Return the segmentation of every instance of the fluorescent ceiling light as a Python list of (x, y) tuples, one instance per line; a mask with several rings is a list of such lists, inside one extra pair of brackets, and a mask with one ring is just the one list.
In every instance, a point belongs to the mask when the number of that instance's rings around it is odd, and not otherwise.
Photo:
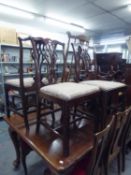
[(3, 21), (0, 20), (0, 26), (5, 27), (13, 28), (17, 30), (15, 31), (20, 34), (21, 36), (21, 34), (25, 34), (37, 37), (39, 36), (51, 38), (57, 40), (58, 40), (58, 37), (61, 42), (67, 42), (67, 36), (64, 34), (57, 33), (53, 32), (48, 32), (50, 31), (44, 30), (42, 29), (37, 26), (29, 26), (16, 23), (12, 23)]
[(23, 10), (37, 13), (37, 9), (33, 6), (33, 3), (28, 2), (31, 0), (29, 0), (25, 2), (21, 0), (12, 0), (14, 1), (10, 0), (0, 0), (0, 4), (1, 4), (12, 7), (13, 9), (13, 7), (16, 8)]
[(84, 27), (88, 27), (86, 23), (87, 22), (81, 21), (83, 20), (78, 20), (77, 18), (77, 20), (74, 18), (69, 17), (64, 15), (63, 17), (61, 14), (51, 13), (47, 13), (46, 16), (52, 19), (56, 19), (56, 20), (65, 22), (66, 23), (70, 23), (79, 24), (79, 25)]
[(22, 18), (33, 19), (34, 17), (34, 15), (32, 14), (18, 9), (3, 5), (0, 5), (0, 13), (6, 14), (12, 16), (14, 16)]
[(131, 5), (128, 5), (127, 7), (130, 12), (131, 10)]
[(127, 42), (124, 40), (104, 40), (106, 41), (101, 41), (99, 45), (110, 45), (119, 44), (123, 44)]
[(118, 38), (114, 39), (116, 38), (108, 39), (103, 39), (99, 41), (101, 42), (95, 43), (93, 44), (97, 46), (102, 45), (111, 45), (115, 44), (113, 45), (117, 44), (120, 45), (118, 44), (122, 44), (126, 43), (127, 37), (126, 36), (124, 37)]
[(45, 19), (46, 23), (46, 24), (53, 25), (57, 27), (65, 29), (67, 31), (73, 31), (83, 33), (85, 32), (85, 29), (82, 27), (76, 26), (72, 24), (68, 23), (64, 23), (63, 21), (58, 21), (54, 19), (47, 18)]
[(60, 13), (59, 15), (54, 13), (47, 13), (46, 16), (50, 18), (54, 19), (65, 22), (66, 23), (70, 23), (74, 21), (69, 18), (70, 17), (62, 16)]

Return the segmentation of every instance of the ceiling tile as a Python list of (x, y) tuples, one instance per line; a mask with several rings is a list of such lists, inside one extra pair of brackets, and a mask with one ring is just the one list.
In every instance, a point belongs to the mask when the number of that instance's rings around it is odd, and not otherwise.
[(119, 8), (126, 5), (131, 3), (131, 0), (96, 0), (94, 3), (99, 6), (103, 8), (104, 9), (108, 10), (112, 10), (118, 8)]
[(105, 13), (105, 14), (100, 15), (89, 19), (87, 20), (90, 24), (92, 27), (91, 29), (94, 30), (98, 30), (96, 29), (102, 30), (115, 28), (124, 27), (125, 25), (125, 23), (118, 19), (114, 16), (110, 15), (109, 13)]
[(54, 1), (50, 0), (47, 0), (43, 2), (43, 0), (36, 0), (38, 1), (33, 0), (34, 7), (35, 5), (38, 10), (38, 12), (44, 15), (46, 15), (48, 13), (62, 13), (66, 12), (66, 11), (71, 9), (82, 5), (88, 1), (84, 0), (80, 0), (82, 1), (76, 0), (52, 0)]
[(103, 13), (104, 11), (97, 7), (96, 7), (93, 5), (89, 3), (85, 4), (83, 4), (76, 7), (71, 8), (73, 9), (67, 10), (67, 11), (70, 16), (73, 16), (77, 18), (85, 18), (85, 19), (98, 15)]
[(115, 11), (112, 13), (114, 14), (125, 21), (131, 24), (131, 10), (130, 12), (127, 8), (123, 8), (123, 9)]

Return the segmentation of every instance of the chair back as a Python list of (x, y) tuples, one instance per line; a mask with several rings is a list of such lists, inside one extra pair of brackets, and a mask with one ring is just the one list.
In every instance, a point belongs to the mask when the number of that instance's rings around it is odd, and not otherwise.
[(114, 122), (114, 116), (112, 116), (111, 120), (104, 130), (101, 131), (95, 134), (94, 135), (94, 143), (93, 150), (92, 148), (91, 154), (85, 156), (78, 164), (71, 175), (100, 175), (102, 173), (102, 169), (104, 156), (105, 150), (107, 143), (108, 138), (110, 130), (112, 130), (112, 129)]
[[(26, 68), (27, 70), (27, 67), (25, 67), (24, 62), (27, 61), (23, 59), (27, 58), (31, 58), (32, 60), (31, 55), (31, 44), (30, 39), (29, 37), (25, 38), (18, 37), (19, 45), (19, 74), (20, 78), (18, 79), (20, 79), (20, 83), (21, 91), (23, 91), (24, 87), (24, 76), (25, 78), (24, 74), (25, 72), (28, 73), (28, 70), (25, 71)], [(25, 45), (27, 42), (30, 46), (28, 47), (27, 45), (27, 50), (25, 46)], [(29, 62), (29, 59), (28, 60)]]
[(88, 53), (89, 43), (88, 39), (84, 35), (80, 35), (76, 36), (72, 35), (69, 32), (68, 34), (68, 38), (69, 38), (68, 42), (68, 46), (67, 49), (68, 47), (67, 53), (71, 45), (73, 51), (72, 58), (70, 65), (70, 73), (72, 77), (73, 75), (73, 79), (77, 82), (79, 82), (79, 81), (87, 78), (88, 74), (88, 70), (90, 69), (91, 63), (91, 59), (89, 54)]
[(50, 84), (59, 82), (63, 82), (67, 80), (67, 76), (68, 72), (67, 68), (68, 70), (66, 63), (67, 65), (67, 62), (65, 52), (65, 44), (56, 40), (52, 40), (49, 44), (48, 42), (47, 49), (47, 51), (51, 60), (50, 62), (51, 64), (50, 63), (50, 68), (48, 76), (50, 76), (49, 78), (49, 82)]
[(128, 144), (129, 141), (131, 141), (131, 107), (128, 107), (125, 111), (126, 119), (125, 126), (123, 128), (122, 135), (122, 139), (119, 141), (121, 141), (121, 145), (122, 145), (126, 144), (124, 145)]
[(45, 85), (52, 84), (56, 83), (60, 81), (64, 81), (67, 79), (63, 76), (65, 75), (66, 66), (65, 47), (64, 43), (59, 42), (59, 41), (48, 39), (33, 37), (29, 37), (31, 38), (32, 46), (32, 56), (34, 60), (36, 73), (35, 75), (36, 81), (38, 85), (38, 89), (40, 89), (41, 86)]
[(110, 133), (109, 140), (106, 153), (106, 158), (110, 161), (108, 162), (112, 161), (112, 158), (116, 158), (116, 156), (120, 153), (121, 145), (122, 137), (123, 133), (122, 133), (128, 118), (128, 115), (127, 117), (125, 110), (124, 112), (120, 112), (116, 113), (114, 123), (114, 125)]
[(114, 124), (114, 116), (112, 116), (112, 118), (110, 122), (106, 127), (105, 129), (99, 132), (94, 135), (95, 136), (94, 143), (94, 147), (92, 153), (92, 157), (90, 162), (90, 166), (87, 166), (90, 168), (87, 168), (87, 174), (90, 175), (97, 175), (101, 174), (102, 170), (102, 167), (104, 155), (105, 149), (107, 145), (107, 142), (110, 130), (112, 130), (112, 128)]

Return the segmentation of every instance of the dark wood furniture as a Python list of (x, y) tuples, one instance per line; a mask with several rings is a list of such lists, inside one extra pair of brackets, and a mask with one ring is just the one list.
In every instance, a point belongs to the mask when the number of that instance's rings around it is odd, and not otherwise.
[[(93, 52), (93, 47), (90, 47), (89, 44), (89, 40), (87, 36), (83, 35), (72, 35), (72, 34), (68, 32), (68, 37), (67, 52), (67, 60), (68, 58), (68, 53), (71, 49), (72, 51), (72, 58), (70, 66), (69, 65), (70, 70), (69, 74), (69, 78), (68, 80), (74, 81), (78, 83), (81, 81), (89, 79), (96, 79), (96, 73), (95, 68), (92, 72), (91, 67), (93, 62), (90, 57), (89, 53), (88, 53), (91, 48)], [(74, 117), (75, 119), (75, 115), (80, 114), (84, 116), (84, 115), (88, 115), (88, 119), (91, 120), (93, 119), (95, 124), (95, 131), (98, 131), (99, 128), (101, 128), (101, 114), (99, 108), (100, 105), (101, 107), (101, 103), (99, 98), (97, 98), (92, 100), (90, 99), (89, 99), (82, 104), (78, 105), (74, 107), (74, 113), (75, 111)], [(88, 114), (90, 113), (91, 115)], [(89, 117), (90, 116), (92, 117)]]
[[(94, 74), (93, 79), (95, 79), (94, 81), (86, 81), (91, 78), (90, 73), (90, 67), (91, 61), (89, 56), (88, 51), (89, 44), (87, 39), (83, 36), (84, 37), (78, 36), (73, 36), (70, 34), (68, 34), (69, 37), (68, 46), (71, 45), (73, 50), (74, 68), (75, 68), (74, 75), (74, 81), (79, 82), (86, 84), (96, 85), (96, 86), (100, 88), (101, 92), (101, 103), (100, 100), (98, 105), (98, 102), (95, 106), (98, 110), (99, 111), (97, 116), (101, 113), (103, 114), (100, 122), (103, 128), (105, 123), (106, 123), (106, 119), (108, 114), (114, 113), (118, 110), (123, 110), (126, 108), (125, 107), (126, 85), (114, 82), (102, 81), (96, 79), (124, 81), (123, 80), (124, 69), (123, 62), (123, 61), (121, 57), (123, 55), (120, 53), (107, 53), (95, 54), (97, 71), (97, 75)], [(103, 75), (104, 78), (102, 78), (102, 73)]]
[(30, 132), (27, 132), (26, 128), (25, 127), (23, 119), (15, 115), (10, 118), (6, 117), (4, 118), (7, 123), (8, 123), (10, 128), (15, 132), (16, 132), (17, 136), (21, 141), (20, 141), (23, 154), (23, 157), (21, 157), (25, 170), (25, 174), (27, 174), (26, 161), (26, 156), (32, 149), (34, 150), (42, 157), (43, 161), (48, 168), (53, 172), (57, 174), (65, 174), (71, 170), (77, 162), (93, 148), (94, 139), (93, 134), (93, 130), (91, 126), (92, 125), (86, 125), (80, 128), (71, 134), (70, 139), (70, 155), (66, 157), (64, 156), (63, 155), (63, 145), (59, 137), (57, 137), (51, 134), (50, 131), (43, 128), (40, 129), (39, 134), (36, 133), (36, 121), (34, 118), (30, 119), (29, 126), (30, 124)]
[(89, 84), (94, 85), (100, 88), (101, 92), (101, 97), (102, 103), (101, 101), (101, 106), (98, 106), (101, 108), (102, 116), (102, 120), (100, 120), (104, 123), (102, 125), (104, 128), (107, 118), (107, 116), (111, 114), (114, 114), (119, 111), (124, 111), (126, 107), (126, 96), (127, 88), (126, 84), (118, 82), (113, 81), (97, 80), (86, 80), (88, 81), (83, 81), (80, 83), (85, 84)]
[(126, 149), (128, 149), (129, 144), (131, 141), (131, 107), (128, 107), (125, 112), (126, 117), (127, 117), (125, 125), (122, 132), (122, 137), (121, 141), (122, 149), (122, 156), (121, 154), (122, 162), (122, 171), (125, 171), (125, 164), (126, 166), (125, 161), (126, 163), (125, 157), (126, 153)]
[(121, 165), (121, 158), (122, 144), (124, 137), (123, 139), (124, 135), (123, 132), (124, 126), (125, 128), (128, 121), (128, 115), (126, 115), (126, 111), (122, 112), (120, 112), (115, 114), (115, 120), (114, 125), (111, 132), (110, 133), (110, 134), (107, 146), (105, 153), (105, 157), (104, 164), (105, 175), (108, 175), (109, 168), (109, 164), (115, 159), (117, 159), (118, 174), (120, 175), (121, 173), (122, 168)]
[(69, 67), (70, 67), (70, 74), (73, 80), (73, 81), (78, 82), (88, 78), (90, 77), (88, 76), (92, 74), (90, 72), (91, 68), (91, 59), (89, 54), (88, 51), (90, 47), (89, 46), (89, 42), (88, 38), (84, 35), (72, 35), (72, 34), (68, 32), (68, 37), (67, 52), (67, 56), (70, 49), (72, 48), (72, 58), (71, 63)]
[[(24, 78), (23, 65), (24, 57), (26, 56), (24, 52), (24, 46), (25, 42), (27, 42), (31, 44), (31, 38), (29, 37), (24, 39), (20, 38), (19, 37), (20, 47), (20, 66), (19, 64), (20, 70), (20, 77), (17, 79), (13, 79), (6, 82), (5, 87), (6, 96), (7, 110), (7, 116), (10, 117), (10, 112), (13, 111), (15, 115), (16, 114), (20, 114), (17, 116), (22, 116), (24, 119), (26, 128), (27, 128), (28, 132), (29, 130), (30, 114), (34, 111), (34, 107), (31, 111), (30, 108), (32, 109), (33, 104), (36, 108), (37, 95), (36, 94), (37, 89), (36, 88), (36, 83), (35, 81), (37, 78), (36, 72), (34, 70), (34, 78)], [(39, 47), (39, 51), (41, 62), (40, 62), (36, 65), (35, 63), (34, 66), (38, 66), (41, 71), (42, 74), (40, 75), (41, 79), (40, 82), (40, 86), (48, 84), (52, 81), (55, 81), (56, 75), (52, 78), (52, 75), (57, 67), (51, 67), (50, 58), (51, 51), (55, 51), (50, 49), (50, 45), (51, 40), (45, 38), (45, 42), (41, 46), (43, 50), (44, 51), (40, 54), (40, 49)], [(19, 166), (20, 160), (20, 156), (23, 156), (23, 154), (20, 154), (20, 149), (19, 145), (20, 145), (17, 133), (9, 127), (9, 133), (15, 147), (16, 153), (16, 159), (14, 162), (15, 169)], [(53, 121), (54, 121), (54, 117), (53, 104), (46, 101), (43, 101), (42, 108), (42, 110), (46, 108), (51, 110), (47, 110), (46, 114), (51, 112)], [(17, 95), (13, 95), (12, 99), (13, 99), (11, 102), (9, 93), (10, 89), (12, 89), (18, 91)], [(22, 105), (20, 108), (16, 108), (15, 104), (13, 104), (18, 102), (14, 100), (17, 100), (19, 98), (21, 101)], [(33, 60), (32, 48), (29, 49), (31, 49), (31, 54)], [(31, 104), (27, 102), (30, 100)], [(40, 64), (43, 63), (43, 65)]]
[(109, 137), (109, 133), (112, 129), (114, 122), (114, 116), (113, 116), (109, 124), (107, 125), (105, 129), (95, 134), (94, 135), (94, 146), (89, 157), (89, 155), (87, 155), (81, 160), (78, 163), (75, 167), (71, 175), (99, 175), (103, 174), (103, 165), (105, 150), (106, 152), (107, 142)]
[[(59, 137), (57, 137), (51, 134), (50, 131), (45, 129), (46, 128), (41, 128), (39, 134), (35, 132), (36, 122), (36, 118), (33, 117), (36, 115), (30, 115), (29, 118), (30, 132), (27, 132), (26, 128), (25, 127), (23, 118), (21, 118), (17, 115), (13, 115), (11, 118), (5, 117), (5, 121), (9, 124), (10, 129), (12, 130), (15, 135), (16, 132), (17, 137), (14, 137), (19, 144), (19, 149), (21, 150), (22, 156), (21, 158), (19, 155), (17, 161), (22, 161), (24, 167), (25, 173), (25, 175), (27, 175), (26, 158), (26, 157), (31, 150), (33, 150), (37, 152), (42, 158), (45, 165), (50, 171), (51, 172), (57, 174), (70, 174), (74, 168), (78, 167), (80, 161), (86, 163), (87, 158), (88, 154), (92, 149), (90, 160), (90, 172), (92, 172), (96, 173), (97, 170), (101, 170), (102, 163), (100, 157), (104, 156), (103, 155), (103, 150), (104, 150), (107, 139), (108, 134), (112, 126), (113, 122), (113, 117), (111, 121), (104, 130), (94, 135), (92, 125), (89, 124), (91, 123), (86, 123), (82, 125), (79, 129), (73, 128), (72, 129), (72, 133), (70, 137), (70, 155), (66, 157), (64, 156), (63, 155), (63, 145)], [(99, 151), (100, 149), (101, 147), (101, 151)], [(59, 111), (58, 114), (59, 116)]]
[[(71, 151), (69, 147), (70, 138), (71, 132), (71, 126), (72, 124), (70, 112), (73, 107), (78, 105), (90, 99), (94, 99), (99, 97), (99, 89), (93, 86), (91, 86), (68, 82), (64, 82), (66, 83), (57, 84), (46, 86), (40, 89), (40, 94), (42, 98), (52, 101), (55, 103), (57, 103), (61, 108), (61, 113), (62, 111), (61, 117), (62, 115), (60, 122), (60, 131), (54, 128), (48, 127), (55, 135), (59, 135), (59, 139), (60, 137), (62, 139), (63, 147), (63, 155), (66, 156), (70, 155)], [(40, 128), (40, 121), (41, 119), (38, 110), (37, 119), (37, 132), (39, 132)], [(86, 120), (86, 116), (84, 116), (75, 120), (81, 120), (81, 118), (85, 118)], [(46, 124), (47, 123), (43, 123), (44, 126), (47, 127)], [(88, 120), (88, 115), (87, 118)]]
[(115, 52), (113, 53), (97, 53), (95, 57), (96, 58), (97, 74), (98, 79), (109, 80), (119, 81), (124, 82), (125, 80), (125, 70), (126, 60), (122, 59), (122, 54), (120, 53)]
[[(32, 150), (30, 146), (25, 143), (24, 140), (22, 140), (19, 136), (19, 135), (14, 128), (15, 127), (17, 127), (21, 126), (25, 127), (24, 123), (25, 125), (24, 119), (17, 114), (13, 114), (11, 117), (13, 118), (8, 118), (8, 115), (5, 119), (6, 122), (8, 120), (12, 122), (9, 125), (9, 129), (8, 129), (10, 137), (13, 143), (15, 150), (16, 154), (16, 158), (13, 162), (14, 169), (18, 169), (21, 163), (22, 162), (24, 166), (25, 170), (26, 173), (26, 168), (27, 170), (25, 163), (25, 159), (27, 154)], [(36, 114), (34, 113), (30, 113), (28, 116), (29, 126), (31, 123), (35, 123), (36, 119)], [(12, 127), (13, 124), (14, 127)]]
[[(16, 149), (17, 159), (15, 162), (17, 166), (21, 158), (22, 161), (24, 166), (25, 172), (27, 175), (27, 170), (25, 160), (28, 153), (32, 148), (40, 154), (47, 165), (53, 172), (57, 172), (59, 174), (64, 172), (68, 172), (71, 167), (76, 163), (79, 158), (87, 153), (92, 147), (92, 141), (87, 143), (86, 139), (89, 131), (85, 131), (86, 136), (82, 134), (84, 132), (81, 132), (84, 128), (75, 127), (75, 133), (73, 125), (75, 124), (82, 119), (88, 119), (88, 114), (84, 113), (80, 114), (80, 117), (76, 118), (73, 116), (77, 113), (70, 113), (78, 106), (85, 103), (85, 102), (94, 100), (100, 97), (101, 93), (100, 92), (101, 87), (88, 84), (87, 85), (71, 82), (64, 82), (68, 76), (68, 70), (66, 66), (66, 57), (64, 51), (64, 43), (48, 39), (29, 37), (28, 40), (30, 40), (32, 44), (32, 56), (34, 60), (35, 66), (35, 88), (37, 95), (38, 95), (36, 99), (37, 105), (37, 119), (33, 123), (25, 117), (26, 121), (22, 123), (18, 124), (16, 118), (11, 117), (9, 118), (5, 118), (11, 128), (10, 130), (12, 134), (12, 139), (19, 141), (16, 145), (18, 149)], [(118, 107), (119, 97), (124, 96), (126, 87), (125, 84), (112, 90), (108, 89), (102, 92), (103, 96), (103, 109), (102, 124), (104, 128), (106, 122), (104, 120), (106, 119), (108, 112), (112, 110), (116, 113), (116, 107)], [(79, 71), (79, 66), (83, 68), (84, 60), (80, 58), (83, 50), (79, 47), (78, 53), (75, 52), (75, 62), (78, 63), (75, 69), (76, 78), (75, 79), (78, 83), (81, 79), (81, 71)], [(61, 53), (61, 58), (63, 58), (63, 69), (60, 76), (56, 70), (56, 65), (58, 57), (56, 49), (58, 45), (62, 47)], [(115, 108), (108, 109), (108, 103), (110, 100), (107, 98), (115, 96), (113, 95), (116, 94), (118, 98), (111, 100), (116, 102)], [(60, 112), (61, 112), (59, 118), (54, 108), (54, 104), (58, 104)], [(46, 113), (45, 109), (45, 105), (50, 106), (51, 111)], [(43, 73), (42, 65), (46, 65), (47, 73)], [(82, 143), (78, 147), (73, 143), (78, 143), (77, 136)], [(48, 119), (50, 114), (52, 115), (52, 123), (48, 123)], [(21, 157), (20, 156), (19, 145), (22, 152)], [(25, 130), (30, 128), (30, 133)], [(25, 123), (26, 128), (24, 127), (23, 123)], [(57, 125), (58, 119), (59, 121), (59, 125)], [(24, 115), (27, 116), (27, 111)], [(84, 52), (84, 53), (86, 57), (86, 52)], [(101, 117), (96, 115), (95, 117)], [(85, 129), (89, 129), (86, 126)], [(25, 146), (27, 151), (25, 151)]]
[(127, 106), (130, 106), (131, 104), (131, 64), (126, 64), (125, 77), (125, 81), (128, 87), (127, 88)]
[[(48, 42), (47, 47), (50, 49), (47, 49), (46, 58), (45, 56), (45, 50), (44, 46), (46, 41), (42, 38), (35, 38), (31, 37), (32, 46), (33, 46), (32, 54), (35, 61), (36, 71), (36, 76), (37, 92), (39, 99), (38, 98), (37, 109), (37, 132), (39, 132), (40, 128), (42, 125), (52, 131), (53, 134), (58, 136), (58, 134), (61, 139), (63, 144), (63, 155), (67, 157), (70, 153), (69, 145), (71, 132), (70, 131), (70, 122), (72, 126), (72, 120), (71, 122), (72, 116), (70, 115), (70, 111), (73, 110), (73, 107), (77, 106), (85, 101), (90, 99), (94, 99), (99, 96), (99, 88), (93, 86), (84, 85), (72, 82), (64, 82), (65, 80), (66, 60), (64, 50), (64, 44), (57, 41), (54, 41)], [(44, 100), (49, 101), (60, 106), (61, 112), (61, 117), (59, 121), (59, 125), (56, 129), (53, 125), (48, 124), (44, 119), (43, 121), (43, 116), (47, 115), (46, 113), (41, 111), (42, 101)], [(41, 69), (39, 69), (40, 60), (41, 58), (45, 58), (45, 59), (50, 61), (52, 63), (48, 66), (50, 71), (48, 75), (49, 85), (48, 85), (41, 87)], [(57, 58), (57, 54), (56, 50), (57, 46), (61, 46), (62, 48), (61, 52), (62, 52), (63, 65), (64, 67), (62, 73), (63, 76), (60, 77), (61, 81), (61, 83), (57, 83), (57, 79), (55, 69)]]
[[(29, 41), (29, 38), (24, 39), (18, 38), (19, 40), (19, 78), (15, 79), (11, 79), (6, 81), (5, 84), (5, 88), (6, 106), (7, 116), (10, 117), (10, 113), (13, 112), (19, 114), (19, 116), (23, 117), (25, 122), (26, 129), (29, 130), (28, 117), (28, 113), (34, 111), (32, 110), (36, 110), (36, 100), (35, 82), (33, 78), (25, 78), (24, 75), (24, 66), (23, 68), (24, 62), (23, 64), (24, 60), (25, 53), (24, 46), (24, 42)], [(13, 95), (10, 95), (10, 91), (16, 92), (18, 93), (13, 93)], [(20, 106), (17, 106), (18, 103), (20, 103)]]

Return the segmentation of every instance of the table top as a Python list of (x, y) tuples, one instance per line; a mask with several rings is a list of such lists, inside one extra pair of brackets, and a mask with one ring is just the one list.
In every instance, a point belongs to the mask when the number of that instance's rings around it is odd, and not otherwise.
[(68, 157), (64, 157), (63, 155), (63, 151), (62, 140), (58, 137), (56, 135), (52, 135), (49, 131), (42, 126), (41, 126), (39, 134), (37, 133), (36, 132), (36, 119), (33, 118), (35, 117), (31, 117), (30, 122), (30, 130), (28, 133), (25, 128), (23, 119), (19, 116), (18, 115), (14, 115), (9, 118), (7, 117), (4, 118), (5, 120), (14, 131), (34, 150), (41, 156), (46, 166), (51, 170), (58, 173), (58, 174), (64, 172), (68, 170), (72, 167), (85, 155), (89, 152), (90, 152), (93, 147), (93, 134), (92, 130), (91, 125), (86, 125), (76, 130), (71, 130), (70, 141), (70, 153)]

